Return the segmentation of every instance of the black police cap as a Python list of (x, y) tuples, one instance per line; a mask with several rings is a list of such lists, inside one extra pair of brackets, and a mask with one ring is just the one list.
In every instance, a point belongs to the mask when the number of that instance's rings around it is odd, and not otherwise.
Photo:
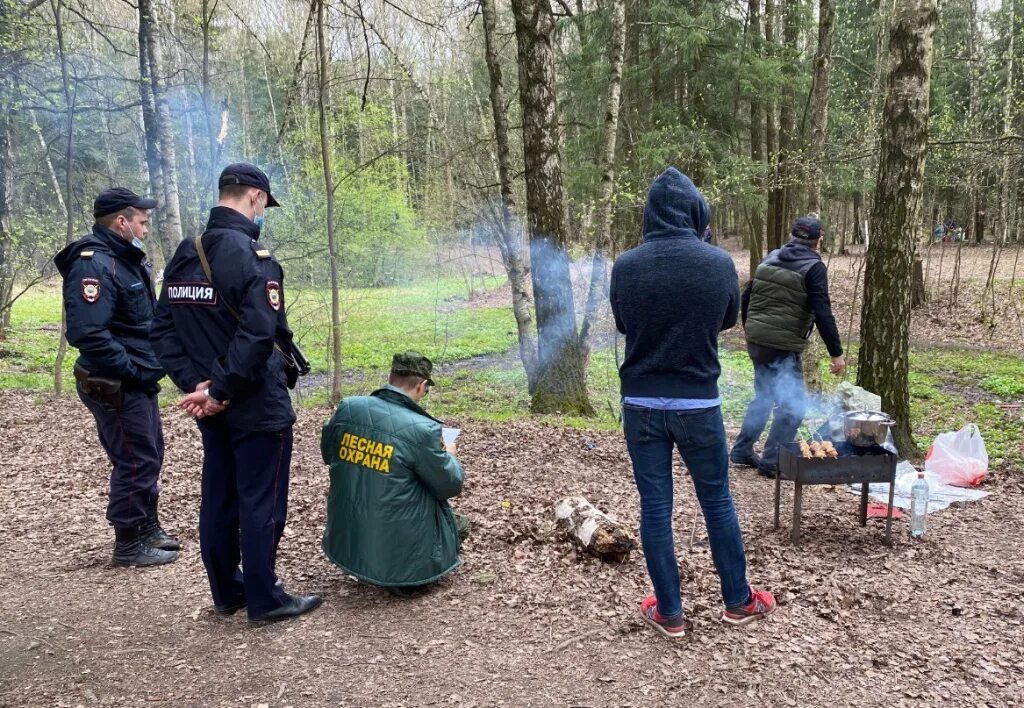
[(234, 185), (241, 185), (255, 187), (267, 193), (268, 197), (267, 207), (276, 207), (281, 206), (271, 193), (269, 177), (261, 170), (250, 163), (233, 163), (224, 168), (220, 176), (218, 186), (222, 187)]
[(94, 200), (93, 216), (97, 219), (123, 210), (129, 207), (148, 210), (158, 207), (158, 201), (154, 199), (141, 197), (127, 188), (117, 187), (105, 190)]

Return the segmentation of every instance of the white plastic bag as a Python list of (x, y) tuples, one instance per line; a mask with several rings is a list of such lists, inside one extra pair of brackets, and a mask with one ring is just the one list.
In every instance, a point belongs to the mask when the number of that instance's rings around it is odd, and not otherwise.
[(956, 432), (943, 433), (936, 437), (926, 456), (925, 463), (925, 471), (933, 474), (946, 484), (962, 487), (973, 487), (981, 483), (987, 473), (988, 455), (978, 427), (973, 422)]

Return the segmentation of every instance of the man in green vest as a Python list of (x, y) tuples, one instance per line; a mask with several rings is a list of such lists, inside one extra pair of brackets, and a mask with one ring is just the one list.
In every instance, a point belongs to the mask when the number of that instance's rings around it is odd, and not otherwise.
[(456, 457), (456, 445), (442, 440), (442, 424), (418, 405), (433, 384), (431, 360), (414, 351), (394, 354), (388, 385), (366, 396), (344, 398), (322, 430), (321, 455), (331, 470), (323, 548), (329, 559), (346, 573), (368, 583), (385, 587), (397, 595), (410, 596), (454, 571), (461, 563), (458, 555), (460, 540), (469, 534), (469, 518), (453, 512), (447, 500), (457, 496), (463, 488), (464, 472)]
[[(742, 294), (741, 311), (749, 354), (754, 366), (755, 397), (748, 407), (741, 430), (730, 452), (730, 459), (733, 463), (757, 468), (762, 476), (774, 478), (777, 472), (779, 444), (793, 440), (803, 419), (806, 406), (801, 356), (816, 325), (831, 357), (831, 372), (839, 376), (846, 367), (838, 329), (832, 311), (828, 292), (827, 269), (820, 256), (821, 223), (815, 214), (796, 219), (792, 229), (790, 242), (769, 254), (758, 267)], [(760, 459), (754, 451), (754, 445), (761, 435), (774, 408), (774, 419)]]

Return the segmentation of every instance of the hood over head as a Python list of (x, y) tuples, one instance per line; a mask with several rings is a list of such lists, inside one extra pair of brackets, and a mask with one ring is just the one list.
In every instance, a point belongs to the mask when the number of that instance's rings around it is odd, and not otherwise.
[(653, 181), (649, 189), (644, 211), (644, 241), (659, 239), (695, 237), (703, 233), (710, 221), (710, 209), (703, 196), (690, 179), (674, 167), (669, 167)]

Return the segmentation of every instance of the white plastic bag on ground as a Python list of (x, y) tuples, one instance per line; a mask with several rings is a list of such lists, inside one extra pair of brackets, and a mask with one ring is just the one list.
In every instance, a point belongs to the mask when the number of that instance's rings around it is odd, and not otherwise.
[[(945, 484), (934, 474), (925, 471), (925, 478), (929, 485), (929, 501), (927, 510), (929, 514), (943, 510), (952, 504), (974, 502), (989, 496), (989, 492), (975, 489), (966, 489)], [(896, 468), (896, 485), (893, 503), (894, 507), (905, 510), (910, 510), (912, 506), (912, 488), (918, 477), (918, 471), (908, 461), (901, 461)], [(882, 504), (888, 504), (889, 483), (876, 483), (869, 486), (869, 494), (871, 499)], [(851, 492), (860, 495), (861, 485), (853, 484), (848, 486)]]
[(956, 432), (943, 433), (937, 436), (926, 456), (925, 471), (933, 474), (946, 484), (962, 487), (973, 487), (981, 483), (987, 473), (988, 455), (978, 427), (972, 423)]

